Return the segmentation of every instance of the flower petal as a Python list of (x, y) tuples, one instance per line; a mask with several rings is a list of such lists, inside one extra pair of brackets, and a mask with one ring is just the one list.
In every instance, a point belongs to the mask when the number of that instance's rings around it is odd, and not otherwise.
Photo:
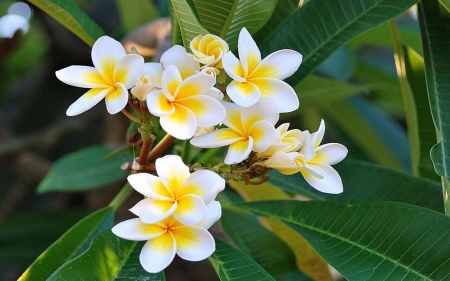
[(196, 225), (205, 229), (209, 229), (212, 225), (220, 219), (222, 213), (221, 210), (221, 206), (219, 201), (212, 201), (206, 205), (206, 216), (203, 220), (196, 224)]
[(155, 238), (166, 232), (166, 229), (160, 225), (154, 224), (146, 224), (142, 222), (139, 218), (135, 218), (120, 223), (113, 227), (111, 230), (115, 235), (121, 238), (134, 241), (143, 241)]
[(300, 156), (300, 154), (296, 152), (292, 152), (288, 153), (280, 151), (274, 153), (272, 157), (265, 161), (264, 164), (266, 167), (275, 169), (281, 173), (285, 175), (291, 175), (296, 173), (299, 172), (302, 167), (298, 166), (295, 160), (296, 158)]
[(290, 85), (283, 81), (277, 79), (269, 78), (260, 78), (258, 79), (252, 79), (248, 81), (254, 84), (258, 88), (260, 92), (262, 97), (269, 97), (274, 99), (276, 104), (278, 108), (279, 113), (291, 112), (299, 108), (299, 100), (294, 90)]
[(24, 35), (29, 29), (29, 24), (28, 19), (22, 16), (14, 14), (9, 14), (2, 17), (0, 17), (0, 38), (12, 38), (16, 32), (16, 31), (20, 29)]
[(325, 124), (323, 118), (320, 123), (320, 125), (317, 131), (317, 132), (311, 134), (311, 137), (314, 148), (320, 147), (319, 146), (323, 138), (325, 130)]
[(171, 263), (175, 256), (177, 249), (175, 239), (171, 233), (172, 232), (166, 232), (166, 233), (154, 239), (147, 241), (142, 249), (139, 257), (142, 267), (147, 271), (151, 273), (157, 273), (165, 269)]
[(159, 117), (168, 116), (174, 113), (175, 109), (175, 107), (167, 98), (167, 97), (162, 90), (153, 90), (148, 94), (146, 98), (147, 102), (147, 106), (151, 114), (152, 114)]
[(94, 67), (84, 66), (70, 66), (55, 72), (57, 78), (63, 82), (72, 86), (84, 88), (104, 88), (111, 87), (110, 83), (104, 79), (98, 71)]
[(246, 137), (233, 130), (228, 128), (223, 128), (225, 129), (221, 129), (213, 131), (191, 139), (190, 143), (196, 147), (207, 148), (219, 147), (228, 145), (246, 139)]
[(328, 143), (330, 144), (326, 144), (319, 146), (316, 150), (316, 156), (310, 161), (316, 162), (320, 162), (332, 165), (336, 164), (343, 160), (346, 156), (348, 152), (347, 148), (344, 145), (336, 143)]
[(127, 179), (131, 186), (138, 192), (145, 196), (153, 198), (153, 199), (166, 200), (173, 198), (174, 196), (164, 185), (160, 178), (156, 176), (146, 173), (137, 173), (139, 174), (134, 174), (127, 177)]
[(274, 126), (269, 122), (264, 120), (260, 120), (252, 124), (247, 134), (252, 138), (254, 142), (252, 150), (256, 152), (262, 152), (268, 148), (273, 142), (276, 138), (276, 132)]
[(222, 101), (224, 97), (223, 93), (218, 89), (214, 87), (213, 87), (204, 94), (215, 99), (219, 101)]
[(253, 71), (260, 62), (261, 60), (261, 55), (259, 49), (247, 29), (245, 27), (241, 29), (238, 40), (238, 48), (239, 58), (241, 62), (244, 73), (244, 77), (248, 77), (249, 74), (253, 72)]
[(174, 211), (173, 215), (176, 220), (185, 225), (192, 225), (197, 223), (201, 221), (206, 215), (206, 207), (204, 201), (199, 196), (188, 194), (177, 198), (178, 208)]
[(247, 78), (244, 78), (244, 71), (241, 63), (231, 51), (227, 52), (222, 58), (222, 60), (223, 68), (228, 75), (234, 80), (238, 82), (245, 82)]
[(317, 168), (321, 169), (323, 178), (322, 179), (318, 178), (305, 169), (303, 169), (300, 171), (307, 182), (313, 187), (319, 191), (326, 193), (334, 194), (338, 194), (343, 192), (343, 186), (342, 181), (338, 173), (330, 165), (323, 163), (315, 163), (315, 165), (308, 165), (313, 169)]
[(174, 197), (174, 198), (178, 196), (179, 189), (184, 181), (190, 174), (189, 167), (184, 164), (180, 156), (176, 155), (168, 155), (157, 159), (155, 162), (157, 174), (166, 187), (170, 190)]
[(252, 137), (249, 137), (248, 140), (244, 140), (236, 142), (230, 145), (226, 156), (224, 160), (224, 163), (228, 165), (230, 164), (234, 164), (239, 163), (246, 159), (252, 150), (253, 146), (253, 141)]
[(251, 106), (257, 102), (261, 96), (261, 92), (256, 85), (252, 83), (247, 81), (243, 82), (232, 81), (227, 87), (227, 93), (231, 100), (237, 104), (243, 107), (247, 107)]
[(94, 43), (91, 54), (93, 63), (95, 67), (103, 77), (107, 80), (112, 82), (113, 75), (115, 66), (119, 59), (126, 55), (124, 48), (121, 43), (108, 36), (102, 36)]
[(129, 209), (132, 213), (138, 216), (144, 223), (149, 224), (153, 224), (158, 222), (167, 218), (174, 213), (178, 206), (177, 202), (163, 200), (159, 200), (150, 198), (145, 198), (137, 203), (136, 205)]
[(212, 236), (206, 229), (196, 226), (182, 226), (171, 229), (173, 235), (176, 241), (177, 253), (180, 257), (186, 260), (191, 261), (199, 261), (204, 259), (210, 256), (215, 250), (215, 244), (214, 240)]
[(191, 138), (194, 135), (197, 125), (195, 116), (192, 111), (182, 106), (175, 104), (175, 111), (170, 115), (161, 117), (160, 120), (161, 127), (169, 134), (178, 139), (182, 139), (183, 140)]
[(242, 110), (241, 117), (241, 122), (243, 127), (247, 130), (257, 121), (261, 120), (265, 120), (273, 125), (275, 125), (279, 118), (279, 115), (277, 107), (274, 102), (272, 98), (261, 98), (257, 103), (250, 107), (246, 108)]
[(300, 154), (304, 155), (306, 161), (308, 161), (315, 158), (316, 153), (314, 149), (313, 144), (311, 140), (311, 134), (307, 130), (301, 132), (302, 136), (303, 142), (302, 146), (299, 152)]
[(200, 66), (198, 62), (197, 62), (186, 52), (185, 48), (179, 45), (175, 45), (166, 51), (161, 57), (161, 63), (164, 69), (171, 65), (176, 66), (179, 70), (182, 78), (184, 79), (190, 76), (195, 74), (196, 72), (200, 70)]
[(217, 194), (225, 188), (225, 180), (215, 173), (211, 171), (207, 170), (201, 170), (193, 173), (187, 177), (180, 188), (179, 193), (180, 195), (185, 194), (192, 194), (198, 196), (206, 203), (210, 202), (216, 198)]
[(170, 65), (164, 69), (162, 76), (162, 89), (168, 100), (173, 101), (175, 100), (175, 95), (178, 88), (182, 81), (182, 78), (180, 73), (178, 69), (176, 66)]
[(216, 81), (214, 77), (210, 75), (202, 73), (198, 73), (187, 78), (180, 83), (174, 96), (176, 100), (178, 100), (194, 96), (201, 95), (205, 94), (207, 92), (215, 85)]
[(287, 49), (277, 51), (269, 55), (261, 61), (252, 73), (250, 73), (249, 77), (256, 78), (274, 78), (278, 79), (283, 80), (288, 77), (295, 73), (299, 67), (302, 61), (302, 55), (296, 51)]
[(162, 84), (161, 80), (163, 71), (162, 67), (160, 63), (153, 63), (149, 62), (151, 63), (144, 63), (142, 74), (143, 75), (150, 77), (154, 86), (160, 88), (161, 88)]
[(80, 114), (88, 110), (94, 106), (102, 100), (107, 94), (111, 92), (112, 88), (96, 88), (90, 90), (80, 97), (80, 98), (70, 105), (66, 112), (67, 117), (68, 116), (75, 116)]
[(116, 83), (116, 90), (113, 92), (108, 93), (105, 98), (106, 105), (107, 109), (110, 114), (115, 114), (119, 112), (125, 108), (127, 104), (128, 100), (128, 91), (126, 87), (121, 83)]
[(187, 108), (195, 115), (197, 126), (203, 127), (207, 127), (216, 125), (220, 123), (225, 119), (226, 113), (225, 109), (221, 103), (215, 99), (211, 97), (203, 95), (199, 95), (201, 96), (197, 96), (184, 99), (181, 101), (177, 101), (177, 103), (186, 108)]
[(136, 82), (139, 78), (141, 76), (144, 64), (144, 60), (142, 56), (135, 54), (128, 54), (118, 60), (115, 66), (113, 76), (113, 81), (116, 83), (120, 82), (128, 89), (134, 86)]
[(245, 135), (246, 129), (243, 127), (241, 113), (248, 110), (248, 108), (243, 109), (245, 108), (234, 103), (221, 101), (221, 103), (224, 107), (226, 111), (226, 116), (222, 123), (225, 125), (236, 132), (240, 132), (243, 135)]

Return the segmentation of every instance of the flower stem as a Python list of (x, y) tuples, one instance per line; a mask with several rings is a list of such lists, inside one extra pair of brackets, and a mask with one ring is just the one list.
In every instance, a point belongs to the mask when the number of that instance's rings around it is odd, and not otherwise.
[(174, 137), (168, 134), (166, 134), (163, 138), (150, 152), (147, 158), (148, 163), (149, 162), (152, 162), (166, 149), (170, 146), (175, 139)]
[(184, 163), (188, 163), (187, 162), (189, 156), (190, 148), (190, 144), (189, 140), (185, 140), (184, 142), (183, 140), (183, 145), (181, 155), (181, 157)]
[(126, 184), (125, 184), (119, 192), (113, 199), (108, 206), (113, 208), (115, 211), (126, 201), (133, 191), (134, 190), (128, 183)]
[(131, 120), (136, 123), (140, 124), (141, 122), (138, 118), (133, 115), (125, 109), (122, 109), (122, 113)]
[(140, 165), (144, 165), (146, 163), (150, 148), (153, 142), (153, 139), (151, 139), (143, 141), (142, 147), (140, 153), (138, 160), (138, 162)]

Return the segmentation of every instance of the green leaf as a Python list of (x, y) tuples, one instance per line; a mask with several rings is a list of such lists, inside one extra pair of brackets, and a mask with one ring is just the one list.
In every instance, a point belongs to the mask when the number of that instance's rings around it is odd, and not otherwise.
[(330, 103), (322, 105), (319, 109), (321, 113), (328, 117), (330, 121), (338, 126), (375, 162), (397, 170), (410, 170), (410, 158), (408, 140), (403, 128), (396, 123), (388, 116), (360, 97), (355, 96), (343, 101)]
[(303, 55), (303, 61), (298, 71), (292, 76), (286, 80), (290, 85), (295, 85), (302, 80), (315, 69), (329, 56), (335, 51), (353, 38), (399, 15), (413, 5), (418, 0), (342, 0), (338, 1), (320, 0), (315, 0), (310, 2), (300, 9), (283, 24), (274, 35), (267, 39), (267, 43), (262, 49), (262, 53), (266, 55), (275, 51), (286, 48), (295, 50), (299, 52)]
[(120, 19), (123, 27), (126, 32), (129, 33), (142, 25), (160, 17), (157, 9), (153, 2), (149, 0), (135, 0), (131, 1), (127, 0), (116, 0), (116, 4), (118, 8)]
[(220, 280), (225, 281), (231, 280), (236, 281), (248, 281), (276, 280), (271, 276), (253, 260), (239, 250), (231, 246), (218, 238), (215, 237), (216, 249), (211, 258), (217, 261), (216, 267)]
[(57, 280), (107, 281), (112, 280), (137, 280), (160, 281), (164, 281), (165, 279), (163, 272), (152, 274), (144, 270), (139, 261), (139, 255), (145, 242), (138, 242), (126, 240), (117, 237), (110, 231), (106, 231), (95, 238), (87, 251), (76, 258), (66, 263), (55, 272), (47, 279), (48, 281)]
[(231, 0), (219, 1), (197, 0), (192, 0), (196, 8), (200, 20), (204, 27), (211, 33), (221, 37), (227, 42), (231, 50), (236, 49), (239, 32), (245, 26), (251, 34), (252, 34), (259, 30), (270, 18), (277, 4), (278, 0)]
[[(114, 209), (111, 207), (106, 207), (93, 213), (81, 220), (65, 233), (57, 240), (44, 252), (37, 258), (23, 274), (19, 280), (24, 281), (28, 280), (33, 281), (45, 280), (61, 266), (68, 261), (84, 252), (89, 246), (93, 238), (99, 234), (112, 227), (114, 216)], [(39, 223), (44, 224), (40, 220)]]
[(35, 210), (32, 212), (19, 214), (0, 222), (0, 262), (3, 264), (14, 264), (24, 266), (28, 266), (33, 260), (62, 234), (87, 213), (85, 210), (78, 210)]
[(173, 11), (172, 17), (175, 18), (178, 23), (179, 29), (181, 33), (183, 45), (189, 51), (189, 44), (192, 39), (198, 35), (208, 34), (209, 33), (200, 23), (196, 14), (195, 8), (193, 7), (192, 0), (169, 0), (172, 4), (173, 8), (172, 13)]
[(27, 0), (31, 3), (35, 5), (68, 29), (91, 47), (98, 38), (104, 35), (104, 31), (86, 14), (71, 1), (69, 0)]
[(348, 280), (449, 280), (450, 256), (450, 218), (437, 212), (427, 209), (400, 203), (347, 204), (313, 201), (308, 202), (290, 201), (261, 201), (263, 202), (237, 203), (233, 205), (264, 215), (277, 218), (289, 225), (307, 239), (324, 258)]
[(220, 220), (222, 228), (227, 237), (241, 250), (250, 257), (254, 259), (258, 264), (277, 280), (313, 280), (310, 278), (298, 271), (294, 254), (290, 248), (276, 235), (260, 225), (254, 216), (224, 209), (222, 209), (222, 216)]
[[(447, 182), (444, 187), (449, 186), (450, 176), (450, 105), (450, 86), (448, 78), (450, 71), (450, 64), (446, 63), (450, 60), (450, 42), (448, 39), (448, 27), (450, 23), (450, 12), (437, 1), (421, 1), (418, 6), (419, 16), (419, 21), (422, 37), (424, 55), (426, 83), (428, 91), (428, 97), (435, 126), (437, 130), (437, 138), (439, 142), (432, 148), (431, 155), (436, 171)], [(445, 189), (444, 193), (448, 194), (450, 190)], [(446, 206), (449, 205), (448, 200), (446, 195)], [(446, 207), (450, 213), (450, 206)]]
[(38, 186), (37, 191), (39, 193), (54, 191), (77, 191), (98, 188), (115, 182), (125, 178), (129, 173), (129, 171), (121, 170), (120, 165), (128, 160), (133, 159), (133, 157), (129, 152), (123, 153), (115, 157), (104, 157), (115, 150), (106, 146), (92, 146), (64, 156), (55, 162), (50, 171)]
[(442, 191), (439, 183), (425, 179), (414, 177), (405, 173), (392, 170), (373, 164), (359, 161), (349, 160), (345, 160), (342, 162), (333, 166), (342, 178), (344, 188), (344, 192), (337, 195), (322, 193), (311, 187), (304, 179), (300, 173), (288, 176), (283, 175), (275, 171), (270, 172), (269, 183), (286, 190), (302, 194), (312, 199), (325, 201), (325, 200), (348, 203), (356, 203), (386, 201), (393, 201), (406, 203), (428, 208), (443, 212)]

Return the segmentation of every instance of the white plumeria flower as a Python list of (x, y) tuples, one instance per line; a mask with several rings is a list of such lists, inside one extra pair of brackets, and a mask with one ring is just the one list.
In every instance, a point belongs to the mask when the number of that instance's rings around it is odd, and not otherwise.
[(277, 136), (276, 140), (264, 151), (258, 154), (258, 158), (265, 158), (270, 157), (279, 151), (288, 152), (296, 151), (301, 148), (302, 140), (302, 134), (300, 130), (296, 129), (288, 130), (290, 123), (284, 123), (279, 126), (276, 130)]
[(227, 43), (221, 38), (215, 35), (208, 34), (206, 35), (199, 35), (194, 38), (190, 43), (190, 49), (192, 50), (194, 59), (204, 65), (210, 66), (214, 66), (217, 68), (223, 68), (222, 61), (222, 56), (229, 51), (229, 47)]
[(172, 64), (177, 67), (181, 75), (181, 78), (184, 80), (190, 76), (194, 75), (200, 71), (200, 64), (196, 61), (186, 52), (185, 48), (179, 45), (175, 45), (161, 55), (161, 64), (164, 70), (165, 69)]
[(142, 72), (144, 65), (144, 59), (139, 55), (126, 53), (121, 43), (107, 36), (103, 36), (96, 41), (92, 49), (92, 58), (94, 67), (84, 66), (71, 66), (58, 71), (56, 73), (57, 78), (63, 82), (73, 86), (91, 89), (82, 96), (68, 108), (66, 114), (69, 116), (74, 116), (82, 113), (88, 110), (105, 98), (106, 106), (109, 113), (114, 114), (119, 112), (126, 107), (128, 99), (128, 89), (134, 86)]
[(206, 94), (212, 89), (216, 82), (214, 77), (203, 73), (198, 73), (183, 80), (182, 76), (178, 68), (172, 64), (164, 68), (162, 76), (162, 90), (155, 90), (149, 93), (147, 97), (147, 106), (151, 114), (160, 117), (160, 125), (167, 133), (178, 139), (190, 139), (194, 134), (197, 127), (207, 127), (219, 124), (225, 117), (226, 113), (224, 108), (219, 101)]
[(172, 261), (176, 254), (183, 259), (190, 261), (200, 261), (210, 256), (215, 250), (215, 242), (213, 236), (206, 230), (221, 217), (221, 209), (220, 205), (217, 201), (213, 201), (207, 206), (208, 211), (207, 215), (203, 221), (196, 225), (186, 226), (181, 223), (171, 216), (161, 221), (151, 224), (147, 224), (143, 222), (138, 218), (128, 220), (120, 223), (112, 228), (112, 232), (116, 235), (124, 239), (136, 241), (143, 241), (148, 240), (142, 249), (139, 257), (142, 267), (147, 271), (151, 273), (156, 273), (165, 269)]
[(252, 151), (261, 152), (267, 149), (276, 137), (276, 133), (274, 125), (278, 120), (279, 116), (276, 106), (272, 99), (263, 98), (259, 102), (248, 108), (244, 108), (232, 103), (222, 102), (227, 111), (227, 115), (223, 122), (228, 128), (219, 129), (191, 139), (191, 144), (198, 147), (205, 148), (210, 148), (230, 145), (224, 161), (225, 164), (232, 164), (239, 163), (246, 159)]
[(0, 38), (12, 38), (17, 30), (21, 30), (23, 34), (27, 33), (29, 29), (29, 21), (31, 17), (32, 13), (31, 8), (26, 4), (22, 2), (17, 2), (8, 7), (8, 14), (0, 18)]
[(253, 105), (262, 97), (270, 97), (274, 99), (280, 113), (295, 111), (299, 106), (299, 100), (293, 88), (282, 80), (292, 75), (300, 66), (302, 59), (302, 55), (295, 51), (286, 49), (277, 51), (269, 55), (261, 61), (261, 54), (255, 42), (247, 30), (244, 27), (239, 34), (238, 43), (238, 47), (239, 59), (237, 59), (231, 51), (226, 54), (222, 58), (224, 70), (233, 80), (227, 87), (227, 93), (232, 100), (238, 105), (246, 107)]
[(160, 63), (145, 63), (143, 69), (142, 74), (137, 81), (135, 85), (131, 90), (131, 94), (141, 101), (145, 101), (148, 94), (149, 93), (156, 88), (161, 88), (161, 81), (163, 69)]
[(302, 148), (297, 152), (285, 152), (281, 151), (277, 152), (265, 162), (265, 167), (273, 168), (284, 174), (288, 175), (300, 172), (308, 183), (313, 187), (318, 190), (325, 193), (337, 194), (343, 192), (343, 186), (341, 178), (335, 169), (330, 166), (338, 163), (344, 159), (348, 151), (346, 147), (337, 143), (332, 143), (320, 145), (325, 131), (325, 125), (322, 119), (319, 129), (316, 133), (311, 134), (307, 131), (302, 131)]
[(145, 173), (141, 173), (128, 176), (129, 184), (137, 191), (147, 197), (136, 204), (130, 211), (137, 215), (145, 223), (155, 223), (172, 215), (180, 222), (186, 225), (192, 225), (201, 221), (207, 215), (206, 205), (213, 201), (218, 193), (224, 189), (225, 185), (225, 181), (214, 172), (207, 170), (197, 171), (191, 174), (188, 167), (184, 164), (179, 156), (175, 155), (169, 155), (156, 160), (156, 170), (159, 177)]

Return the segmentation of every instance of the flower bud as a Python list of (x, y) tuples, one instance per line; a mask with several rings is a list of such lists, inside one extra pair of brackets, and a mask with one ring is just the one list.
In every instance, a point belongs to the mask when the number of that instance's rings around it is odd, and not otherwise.
[(145, 101), (148, 94), (150, 92), (155, 89), (154, 85), (150, 77), (146, 76), (141, 76), (136, 83), (135, 87), (131, 89), (131, 92), (133, 96), (134, 96), (141, 101)]
[(214, 66), (217, 68), (223, 68), (222, 63), (222, 56), (229, 51), (229, 47), (227, 43), (221, 38), (217, 36), (210, 34), (205, 35), (200, 35), (194, 38), (190, 43), (190, 47), (194, 55), (194, 59), (200, 63), (210, 66)]

